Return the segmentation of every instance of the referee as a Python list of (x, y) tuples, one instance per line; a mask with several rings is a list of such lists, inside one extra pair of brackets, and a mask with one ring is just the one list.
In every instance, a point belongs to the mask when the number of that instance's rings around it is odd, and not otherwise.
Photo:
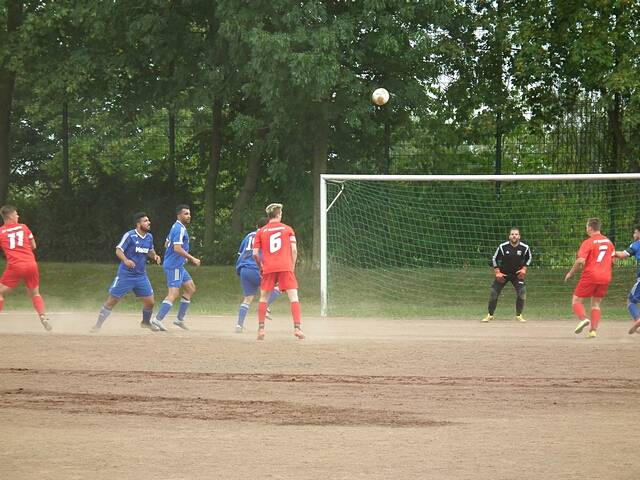
[(494, 319), (494, 314), (497, 304), (499, 295), (507, 282), (511, 282), (515, 289), (516, 293), (516, 320), (522, 322), (527, 321), (522, 317), (526, 296), (526, 290), (524, 280), (528, 267), (531, 262), (531, 252), (529, 246), (520, 241), (520, 232), (519, 228), (511, 228), (508, 241), (500, 244), (497, 248), (492, 258), (492, 264), (495, 274), (495, 278), (492, 284), (488, 305), (488, 314), (482, 318), (482, 322), (488, 322)]

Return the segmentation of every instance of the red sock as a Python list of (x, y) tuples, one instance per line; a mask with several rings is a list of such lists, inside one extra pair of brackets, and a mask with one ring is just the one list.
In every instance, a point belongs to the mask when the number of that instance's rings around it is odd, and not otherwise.
[(291, 303), (291, 311), (293, 319), (294, 327), (300, 327), (301, 319), (301, 310), (300, 303), (297, 301)]
[(4, 298), (0, 299), (0, 311), (2, 311), (4, 304)]
[(591, 310), (591, 325), (590, 330), (594, 331), (597, 330), (601, 316), (601, 310), (599, 309), (595, 309), (595, 308)]
[(266, 316), (267, 308), (267, 302), (259, 302), (258, 307), (258, 315), (259, 325), (264, 325)]
[(583, 304), (579, 302), (577, 302), (572, 304), (572, 308), (574, 312), (581, 321), (585, 319), (586, 318), (585, 309)]
[(44, 315), (45, 311), (45, 307), (43, 298), (39, 295), (36, 295), (32, 297), (32, 302), (34, 307), (36, 311), (39, 315)]

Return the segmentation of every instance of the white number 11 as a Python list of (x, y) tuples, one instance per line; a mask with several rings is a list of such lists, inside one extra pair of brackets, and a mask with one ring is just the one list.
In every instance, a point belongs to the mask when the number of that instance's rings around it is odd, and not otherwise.
[(22, 230), (18, 230), (20, 231), (9, 233), (8, 236), (10, 245), (9, 246), (10, 249), (15, 249), (16, 247), (16, 236), (17, 238), (17, 246), (23, 246), (24, 242), (24, 233)]

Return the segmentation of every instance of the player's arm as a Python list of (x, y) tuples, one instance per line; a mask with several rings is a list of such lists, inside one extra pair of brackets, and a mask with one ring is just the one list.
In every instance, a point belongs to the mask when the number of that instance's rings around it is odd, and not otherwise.
[(260, 270), (261, 272), (262, 270), (262, 260), (260, 256), (260, 248), (258, 248), (254, 247), (252, 253), (254, 260), (258, 266)]
[(565, 282), (569, 280), (577, 270), (583, 267), (586, 261), (586, 258), (580, 257), (578, 257), (569, 271), (565, 276)]
[(157, 254), (154, 249), (151, 249), (148, 253), (148, 258), (152, 261), (159, 265), (161, 262), (161, 257), (158, 255)]
[(497, 281), (502, 283), (506, 281), (506, 276), (501, 270), (499, 266), (501, 262), (503, 255), (502, 250), (500, 244), (496, 250), (492, 258), (492, 265), (496, 279)]
[(174, 244), (173, 247), (174, 252), (178, 254), (180, 256), (186, 259), (190, 262), (197, 266), (201, 265), (201, 261), (197, 258), (191, 255), (183, 248), (181, 244)]
[(625, 250), (621, 251), (615, 251), (614, 256), (616, 257), (614, 258), (622, 259), (627, 258), (631, 255)]
[(115, 252), (116, 255), (124, 264), (126, 266), (129, 268), (134, 268), (135, 266), (135, 262), (127, 258), (123, 251), (120, 247), (116, 247)]
[(35, 251), (37, 247), (35, 240), (32, 236), (29, 240), (30, 240), (30, 244), (33, 251)]
[(517, 278), (521, 280), (525, 280), (524, 279), (532, 259), (531, 252), (530, 248), (527, 248), (523, 256), (523, 264), (520, 268), (516, 273)]

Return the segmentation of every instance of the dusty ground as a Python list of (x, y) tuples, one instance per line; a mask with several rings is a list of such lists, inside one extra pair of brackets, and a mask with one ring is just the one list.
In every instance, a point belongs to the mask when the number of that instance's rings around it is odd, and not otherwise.
[(87, 334), (96, 314), (53, 314), (54, 333), (46, 334), (32, 314), (0, 314), (0, 479), (250, 479), (583, 479), (639, 479), (640, 470), (640, 335), (627, 336), (627, 323), (604, 323), (596, 340), (573, 335), (573, 323), (496, 321), (487, 325), (474, 321), (412, 321), (373, 319), (304, 319), (308, 340), (298, 341), (292, 337), (288, 317), (270, 321), (265, 342), (255, 342), (255, 333), (232, 334), (233, 318), (191, 317), (193, 331), (156, 334), (139, 329), (137, 316), (114, 313), (99, 336)]

